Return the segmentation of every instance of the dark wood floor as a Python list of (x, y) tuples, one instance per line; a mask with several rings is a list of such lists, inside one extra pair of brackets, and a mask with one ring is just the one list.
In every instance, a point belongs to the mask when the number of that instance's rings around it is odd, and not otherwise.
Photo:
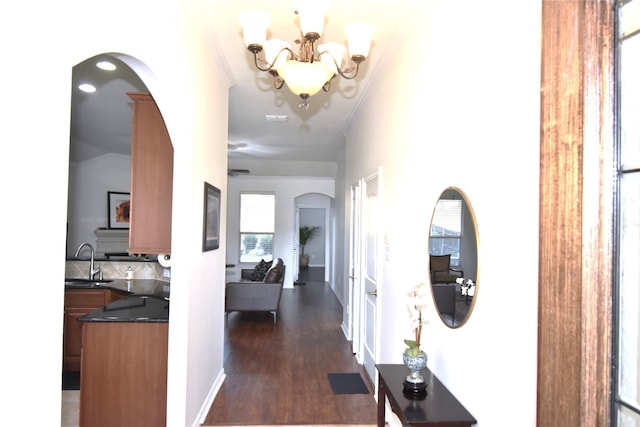
[(372, 386), (368, 384), (370, 394), (333, 394), (327, 377), (327, 373), (361, 373), (363, 380), (367, 378), (354, 357), (341, 329), (342, 308), (329, 286), (318, 280), (312, 267), (307, 277), (299, 277), (306, 285), (283, 290), (277, 324), (274, 326), (271, 313), (228, 313), (225, 341), (225, 358), (224, 367), (227, 377), (211, 408), (203, 426), (226, 425), (282, 425), (345, 424), (374, 425), (376, 421), (376, 406)]

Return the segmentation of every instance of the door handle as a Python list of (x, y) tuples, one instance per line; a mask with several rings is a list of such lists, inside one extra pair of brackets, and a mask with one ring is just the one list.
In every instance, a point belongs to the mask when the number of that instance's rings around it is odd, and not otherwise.
[(373, 296), (377, 296), (377, 290), (373, 290), (375, 291), (371, 291), (366, 294)]

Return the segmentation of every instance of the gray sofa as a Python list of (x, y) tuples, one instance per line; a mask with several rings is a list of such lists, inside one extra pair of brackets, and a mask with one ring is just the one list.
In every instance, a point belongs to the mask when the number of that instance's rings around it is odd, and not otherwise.
[(281, 258), (276, 258), (266, 273), (263, 281), (254, 281), (250, 280), (254, 272), (254, 269), (241, 269), (241, 281), (237, 282), (227, 282), (225, 296), (225, 313), (236, 311), (267, 311), (272, 313), (275, 325), (283, 286), (285, 273), (285, 266)]

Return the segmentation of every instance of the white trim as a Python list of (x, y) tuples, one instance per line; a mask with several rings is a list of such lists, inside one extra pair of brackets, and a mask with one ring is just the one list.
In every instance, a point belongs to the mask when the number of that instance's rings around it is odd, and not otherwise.
[(209, 413), (214, 402), (216, 396), (220, 390), (226, 378), (225, 370), (221, 370), (218, 376), (212, 385), (201, 407), (196, 418), (197, 421), (190, 427), (198, 427), (204, 424), (206, 418)]

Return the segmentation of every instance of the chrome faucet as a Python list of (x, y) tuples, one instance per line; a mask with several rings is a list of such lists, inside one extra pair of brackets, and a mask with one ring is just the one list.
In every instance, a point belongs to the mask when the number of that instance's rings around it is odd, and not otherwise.
[(97, 267), (99, 268), (94, 268), (94, 250), (91, 244), (87, 243), (84, 243), (80, 244), (75, 253), (74, 257), (76, 257), (77, 258), (81, 250), (84, 246), (88, 246), (91, 251), (91, 254), (89, 270), (89, 280), (94, 280), (94, 275), (100, 272), (101, 272), (100, 266)]

